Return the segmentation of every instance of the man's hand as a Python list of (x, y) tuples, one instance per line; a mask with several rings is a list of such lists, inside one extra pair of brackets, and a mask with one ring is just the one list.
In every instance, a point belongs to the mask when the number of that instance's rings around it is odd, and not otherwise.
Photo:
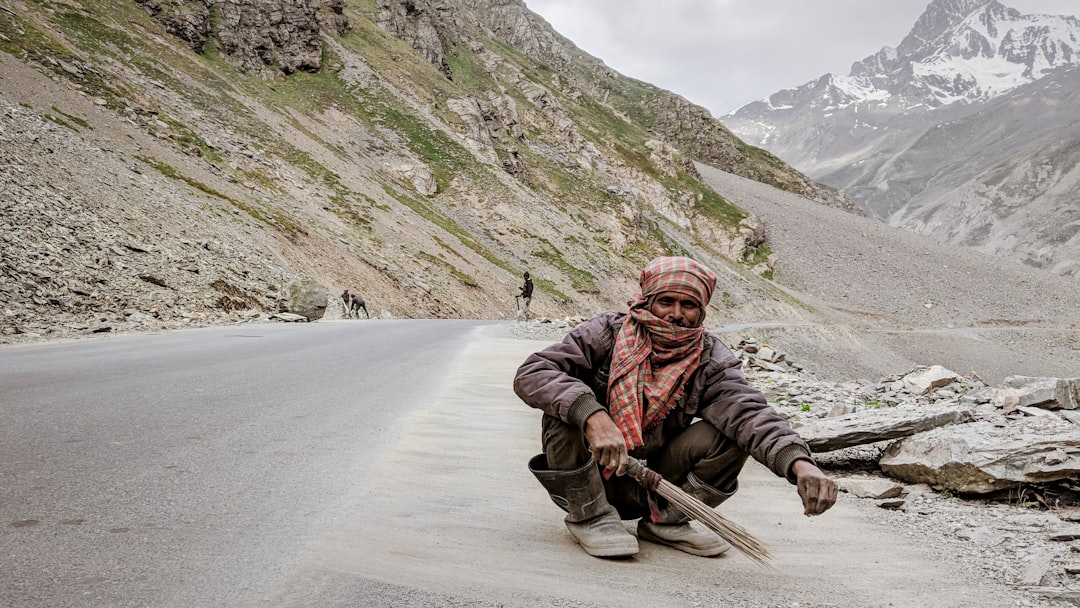
[(797, 489), (803, 503), (805, 515), (810, 516), (822, 514), (835, 504), (838, 489), (836, 483), (825, 475), (819, 468), (809, 461), (805, 460), (796, 460), (792, 466), (792, 470), (797, 479)]
[(594, 460), (606, 469), (614, 472), (618, 475), (622, 475), (628, 462), (628, 455), (623, 435), (606, 411), (600, 410), (591, 415), (586, 421), (584, 429), (586, 439)]

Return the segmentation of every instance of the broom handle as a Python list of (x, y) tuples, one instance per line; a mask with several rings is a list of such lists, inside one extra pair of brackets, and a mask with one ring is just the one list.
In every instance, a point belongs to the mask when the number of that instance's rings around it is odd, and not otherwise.
[(771, 557), (767, 548), (742, 527), (728, 520), (695, 497), (666, 481), (656, 472), (646, 467), (642, 461), (629, 456), (625, 472), (648, 490), (654, 491), (668, 499), (674, 506), (689, 516), (696, 519), (758, 564), (771, 568), (769, 561)]
[(633, 457), (628, 456), (628, 461), (625, 472), (643, 486), (647, 489), (655, 491), (659, 485), (662, 478), (659, 474), (646, 467), (643, 461)]

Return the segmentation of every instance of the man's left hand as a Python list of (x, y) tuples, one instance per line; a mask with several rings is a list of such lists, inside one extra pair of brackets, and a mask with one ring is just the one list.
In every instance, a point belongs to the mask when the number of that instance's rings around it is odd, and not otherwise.
[(818, 467), (808, 460), (798, 460), (791, 466), (797, 481), (797, 489), (803, 503), (805, 516), (821, 515), (835, 504), (838, 490), (837, 484), (823, 473)]

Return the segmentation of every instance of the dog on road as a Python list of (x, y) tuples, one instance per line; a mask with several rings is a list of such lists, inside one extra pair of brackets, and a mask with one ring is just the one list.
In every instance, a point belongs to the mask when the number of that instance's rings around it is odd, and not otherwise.
[(345, 316), (350, 318), (354, 316), (359, 319), (359, 310), (363, 310), (366, 318), (371, 319), (366, 306), (365, 300), (358, 294), (352, 293), (346, 288), (341, 296), (345, 310)]

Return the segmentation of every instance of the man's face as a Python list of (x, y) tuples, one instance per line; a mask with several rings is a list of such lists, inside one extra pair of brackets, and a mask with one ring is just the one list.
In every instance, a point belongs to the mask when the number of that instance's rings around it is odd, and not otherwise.
[(698, 327), (702, 318), (702, 310), (697, 300), (686, 295), (671, 291), (667, 291), (657, 294), (650, 309), (651, 313), (657, 317), (683, 327)]

